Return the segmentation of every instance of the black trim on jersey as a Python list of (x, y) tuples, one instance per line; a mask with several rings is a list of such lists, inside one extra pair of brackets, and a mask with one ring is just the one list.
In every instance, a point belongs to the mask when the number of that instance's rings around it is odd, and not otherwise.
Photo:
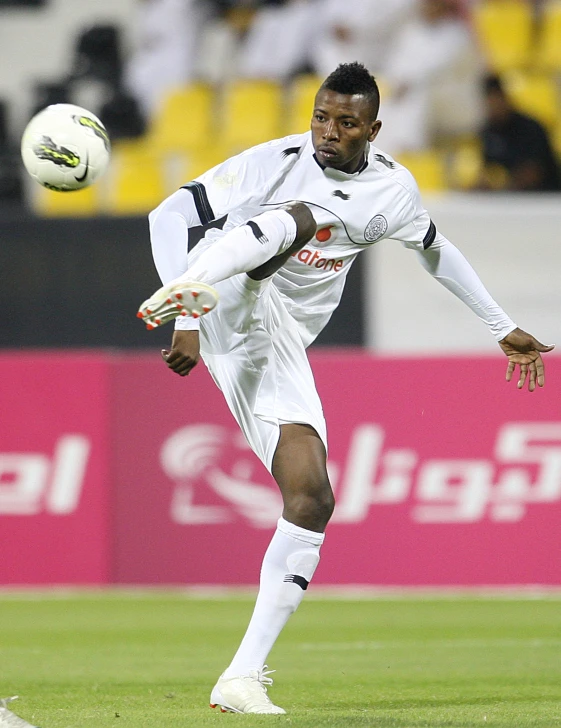
[(288, 148), (282, 151), (282, 154), (285, 158), (292, 154), (297, 154), (301, 151), (301, 147), (291, 147), (293, 148)]
[(227, 214), (221, 218), (213, 221), (204, 225), (193, 226), (188, 229), (188, 243), (187, 248), (189, 252), (199, 243), (209, 229), (223, 229), (224, 225), (227, 220)]
[(259, 226), (253, 220), (249, 220), (246, 224), (252, 231), (257, 240), (263, 245), (270, 241), (268, 239)]
[(193, 181), (182, 186), (181, 189), (187, 189), (193, 196), (196, 209), (202, 225), (204, 225), (216, 219), (216, 217), (209, 202), (205, 187), (201, 182)]
[[(356, 172), (352, 173), (348, 173), (342, 172), (345, 174), (359, 174), (363, 172), (367, 168), (369, 163), (368, 160), (368, 155), (365, 155), (364, 161), (361, 166)], [(323, 170), (327, 169), (326, 166), (319, 162), (315, 153), (314, 152), (313, 158), (320, 168)], [(342, 171), (335, 168), (328, 168), (336, 171)]]
[(426, 250), (431, 246), (435, 239), (437, 230), (435, 225), (431, 219), (428, 230), (423, 240), (423, 248)]

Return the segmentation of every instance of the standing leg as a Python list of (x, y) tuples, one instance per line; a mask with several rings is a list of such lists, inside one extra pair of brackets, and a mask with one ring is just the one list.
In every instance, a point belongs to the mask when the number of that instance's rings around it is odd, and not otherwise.
[(311, 426), (299, 424), (284, 424), (273, 460), (272, 472), (283, 496), (284, 509), (275, 533), (265, 555), (261, 571), (260, 588), (252, 618), (238, 651), (212, 692), (211, 703), (236, 712), (269, 713), (285, 712), (270, 702), (264, 685), (271, 684), (264, 671), (264, 664), (271, 649), (290, 616), (299, 605), (318, 564), (320, 548), (324, 538), (324, 531), (334, 509), (334, 499), (326, 468), (326, 453), (322, 440)]

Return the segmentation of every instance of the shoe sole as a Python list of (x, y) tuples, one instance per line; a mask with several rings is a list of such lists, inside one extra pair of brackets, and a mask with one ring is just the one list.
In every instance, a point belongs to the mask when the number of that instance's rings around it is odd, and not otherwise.
[(219, 296), (214, 288), (206, 284), (193, 281), (163, 287), (153, 296), (142, 303), (136, 315), (143, 320), (148, 330), (152, 330), (180, 316), (189, 316), (196, 319), (212, 311), (217, 305)]
[[(212, 691), (210, 699), (210, 708), (214, 709), (218, 707), (222, 713), (251, 714), (249, 713), (245, 713), (229, 705), (223, 698), (217, 687), (215, 687)], [(278, 715), (287, 713), (283, 709), (279, 709), (279, 712), (250, 713), (253, 714), (274, 714)]]
[(229, 713), (227, 712), (237, 713), (241, 714), (243, 712), (234, 708), (227, 703), (222, 697), (222, 696), (216, 687), (212, 690), (210, 706), (213, 709), (219, 707), (222, 713)]

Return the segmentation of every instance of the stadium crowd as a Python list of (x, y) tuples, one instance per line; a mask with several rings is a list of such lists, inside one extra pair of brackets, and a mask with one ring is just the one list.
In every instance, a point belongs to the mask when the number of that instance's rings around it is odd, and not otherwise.
[[(298, 79), (311, 78), (311, 90), (340, 63), (359, 60), (378, 78), (382, 91), (382, 129), (376, 144), (408, 165), (426, 192), (452, 188), (558, 190), (558, 175), (550, 172), (561, 154), (561, 5), (555, 0), (367, 0), (209, 0), (138, 0), (128, 28), (103, 24), (84, 28), (76, 42), (66, 77), (36, 85), (36, 99), (30, 114), (50, 103), (71, 102), (88, 107), (103, 119), (113, 140), (137, 139), (152, 143), (169, 98), (180, 90), (205, 85), (214, 93), (213, 112), (220, 126), (220, 116), (231, 112), (219, 107), (226, 88), (244, 81), (251, 83), (267, 82), (279, 88), (277, 115), (288, 113)], [(522, 146), (512, 125), (513, 115), (499, 120), (490, 107), (489, 78), (495, 76), (514, 113), (530, 119), (529, 125), (540, 140), (529, 147), (535, 165), (544, 171), (529, 175), (518, 175), (515, 160)], [(15, 147), (4, 139), (0, 160), (0, 197), (21, 196), (21, 185), (10, 179)], [(254, 138), (247, 133), (220, 156), (263, 141), (256, 127)], [(277, 136), (297, 130), (293, 126), (278, 124)], [(261, 97), (257, 94), (253, 111), (254, 116), (261, 112)]]

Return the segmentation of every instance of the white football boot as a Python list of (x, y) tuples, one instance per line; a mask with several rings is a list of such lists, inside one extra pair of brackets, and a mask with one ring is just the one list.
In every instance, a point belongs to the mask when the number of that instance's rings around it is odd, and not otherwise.
[(0, 699), (0, 728), (37, 728), (16, 715), (7, 708), (7, 704), (17, 698), (17, 696), (4, 699)]
[(260, 670), (251, 671), (248, 675), (230, 678), (225, 678), (221, 676), (212, 691), (210, 699), (210, 707), (215, 708), (220, 706), (221, 712), (227, 712), (251, 714), (286, 714), (285, 710), (273, 704), (267, 694), (267, 685), (272, 685), (273, 681), (268, 675), (275, 671), (266, 671), (266, 665)]
[(194, 318), (198, 318), (214, 309), (218, 301), (218, 293), (213, 287), (200, 282), (177, 279), (157, 290), (149, 299), (142, 303), (136, 316), (144, 321), (147, 329), (151, 330), (164, 324), (180, 316), (190, 316)]

